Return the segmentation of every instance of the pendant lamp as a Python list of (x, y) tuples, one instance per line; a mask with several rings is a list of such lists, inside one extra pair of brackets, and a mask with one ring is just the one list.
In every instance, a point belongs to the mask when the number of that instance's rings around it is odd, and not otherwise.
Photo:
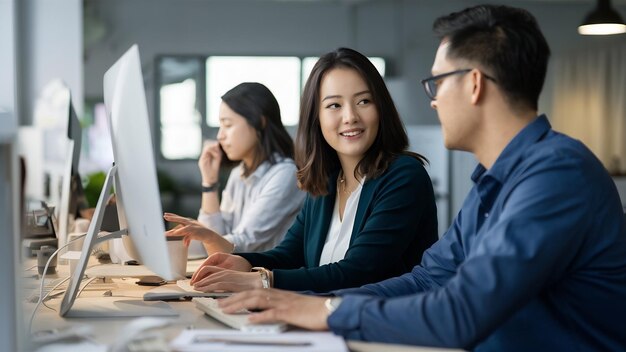
[(618, 12), (613, 8), (611, 6), (610, 0), (598, 0), (596, 8), (589, 13), (585, 18), (582, 24), (577, 28), (580, 35), (606, 35), (626, 33), (626, 25)]

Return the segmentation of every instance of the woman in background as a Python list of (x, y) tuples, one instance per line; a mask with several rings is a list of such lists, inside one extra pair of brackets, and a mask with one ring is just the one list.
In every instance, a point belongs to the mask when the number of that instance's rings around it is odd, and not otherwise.
[(354, 50), (342, 48), (321, 57), (314, 67), (304, 89), (296, 145), (297, 176), (300, 187), (309, 193), (303, 208), (283, 240), (276, 248), (262, 253), (212, 254), (194, 274), (191, 281), (195, 288), (206, 292), (217, 290), (238, 291), (259, 287), (274, 287), (291, 290), (310, 290), (321, 292), (363, 285), (408, 272), (420, 261), (423, 251), (437, 240), (436, 208), (431, 181), (423, 166), (425, 159), (419, 155), (408, 151), (408, 138), (394, 104), (382, 78), (369, 60)]
[[(241, 83), (223, 95), (219, 113), (220, 128), (215, 142), (205, 143), (198, 163), (202, 178), (202, 204), (197, 221), (168, 213), (164, 216), (166, 220), (183, 225), (167, 232), (169, 236), (185, 235), (186, 245), (196, 239), (201, 242), (191, 243), (190, 253), (203, 245), (207, 253), (241, 251), (260, 251), (275, 248), (289, 228), (302, 205), (305, 194), (298, 189), (296, 181), (296, 167), (293, 160), (294, 149), (293, 142), (282, 124), (279, 105), (271, 91), (261, 83)], [(219, 203), (217, 192), (219, 188), (218, 176), (224, 153), (229, 161), (241, 161), (231, 172)]]

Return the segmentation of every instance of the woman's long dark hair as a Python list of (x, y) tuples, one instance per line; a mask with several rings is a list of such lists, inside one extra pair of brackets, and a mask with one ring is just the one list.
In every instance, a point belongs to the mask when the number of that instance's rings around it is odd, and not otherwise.
[(328, 194), (328, 178), (341, 167), (336, 151), (327, 143), (322, 134), (319, 120), (320, 88), (322, 79), (325, 73), (336, 68), (346, 68), (355, 70), (367, 83), (379, 116), (379, 124), (378, 133), (373, 143), (355, 169), (355, 177), (364, 176), (370, 179), (380, 176), (397, 156), (402, 154), (414, 156), (423, 164), (428, 162), (423, 156), (407, 151), (409, 144), (406, 132), (390, 94), (382, 78), (369, 59), (358, 52), (348, 48), (340, 48), (322, 56), (314, 66), (305, 86), (301, 101), (300, 117), (295, 146), (295, 158), (298, 169), (297, 175), (299, 187), (315, 196)]
[(294, 143), (282, 123), (279, 104), (274, 96), (268, 88), (262, 84), (253, 82), (246, 82), (238, 85), (227, 92), (221, 97), (222, 101), (232, 110), (246, 119), (247, 123), (256, 130), (258, 142), (256, 149), (255, 158), (252, 165), (246, 170), (244, 170), (244, 176), (247, 176), (262, 163), (267, 160), (272, 164), (276, 163), (275, 154), (277, 154), (284, 158), (294, 158)]

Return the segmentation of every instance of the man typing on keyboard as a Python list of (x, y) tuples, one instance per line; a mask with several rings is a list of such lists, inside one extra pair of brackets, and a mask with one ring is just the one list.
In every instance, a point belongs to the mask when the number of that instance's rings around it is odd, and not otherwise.
[(574, 350), (626, 350), (626, 228), (620, 200), (613, 182), (602, 165), (583, 144), (553, 130), (545, 115), (538, 115), (537, 107), (547, 68), (549, 47), (534, 17), (523, 9), (484, 4), (439, 18), (433, 26), (441, 40), (432, 68), (432, 76), (421, 81), (441, 122), (446, 148), (472, 152), (480, 163), (471, 177), (475, 185), (447, 233), (424, 254), (421, 263), (404, 275), (357, 288), (334, 291), (332, 298), (315, 297), (271, 289), (258, 289), (240, 293), (220, 301), (219, 305), (226, 313), (245, 308), (265, 309), (249, 317), (251, 322), (283, 321), (312, 330), (329, 330), (350, 339), (495, 351)]

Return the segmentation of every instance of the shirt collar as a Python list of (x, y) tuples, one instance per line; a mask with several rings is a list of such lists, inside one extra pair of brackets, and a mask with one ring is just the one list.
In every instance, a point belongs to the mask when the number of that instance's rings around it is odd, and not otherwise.
[(270, 165), (269, 161), (265, 161), (259, 165), (254, 172), (247, 177), (245, 177), (243, 173), (244, 171), (244, 166), (242, 162), (241, 166), (241, 178), (247, 183), (252, 183), (259, 179), (261, 179), (269, 169), (271, 165)]
[[(241, 164), (241, 173), (242, 171), (241, 177), (247, 182), (253, 182), (263, 177), (271, 167), (273, 165), (267, 160), (258, 166), (254, 172), (250, 175), (247, 178), (243, 176), (243, 172), (244, 168), (243, 161)], [(279, 154), (275, 153), (274, 155), (274, 159), (276, 163), (282, 162), (284, 158), (282, 158)]]
[(482, 164), (478, 164), (476, 168), (472, 174), (471, 178), (474, 183), (478, 183), (483, 176), (489, 175), (502, 184), (515, 166), (517, 162), (526, 150), (532, 145), (541, 139), (552, 128), (545, 114), (542, 114), (521, 130), (509, 143), (498, 157), (491, 169), (487, 170)]

